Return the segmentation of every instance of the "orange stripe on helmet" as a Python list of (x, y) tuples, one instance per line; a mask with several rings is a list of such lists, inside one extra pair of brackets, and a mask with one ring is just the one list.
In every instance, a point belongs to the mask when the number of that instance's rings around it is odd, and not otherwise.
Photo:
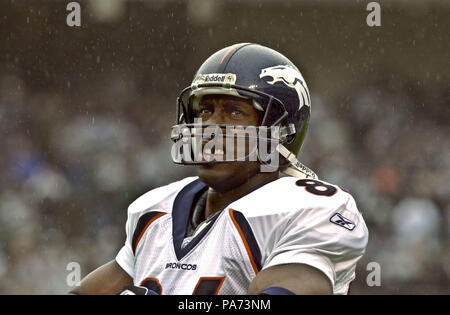
[(230, 46), (221, 59), (220, 64), (222, 64), (225, 59), (229, 54), (240, 46), (244, 44), (235, 44), (231, 46)]

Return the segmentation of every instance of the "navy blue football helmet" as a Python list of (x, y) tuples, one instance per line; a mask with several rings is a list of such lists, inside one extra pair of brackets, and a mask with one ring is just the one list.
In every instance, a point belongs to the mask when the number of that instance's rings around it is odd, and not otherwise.
[[(296, 159), (305, 137), (310, 116), (311, 98), (305, 80), (296, 66), (287, 58), (275, 50), (258, 44), (248, 43), (240, 43), (222, 49), (210, 56), (199, 68), (190, 86), (182, 90), (177, 100), (176, 115), (176, 123), (172, 128), (171, 139), (176, 143), (190, 144), (195, 136), (201, 129), (214, 126), (203, 124), (196, 124), (195, 117), (195, 109), (203, 96), (214, 94), (233, 96), (247, 100), (258, 110), (262, 112), (262, 124), (254, 128), (264, 128), (279, 127), (278, 132), (268, 132), (266, 141), (270, 142), (277, 141), (276, 152), (282, 156), (282, 169), (291, 169), (289, 174), (300, 177), (316, 178), (315, 174)], [(188, 164), (217, 163), (200, 159), (190, 158), (186, 159), (181, 155), (171, 154), (175, 163)], [(220, 162), (231, 162), (249, 160), (247, 155), (244, 159), (223, 160)], [(216, 128), (225, 128), (227, 125), (215, 125)], [(267, 163), (258, 157), (261, 163)]]

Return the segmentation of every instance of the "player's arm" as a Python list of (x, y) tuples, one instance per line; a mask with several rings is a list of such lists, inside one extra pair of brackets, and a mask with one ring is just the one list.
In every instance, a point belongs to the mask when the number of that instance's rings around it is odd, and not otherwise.
[(104, 295), (111, 294), (117, 294), (124, 287), (128, 285), (133, 285), (133, 279), (119, 266), (115, 260), (112, 260), (93, 271), (83, 278), (79, 286), (74, 287), (68, 294), (88, 294), (86, 295), (100, 294)]
[[(264, 294), (266, 289), (271, 294), (284, 294), (289, 291), (293, 294), (302, 295), (306, 295), (333, 294), (332, 284), (326, 275), (318, 269), (305, 264), (293, 263), (289, 264), (276, 265), (260, 271), (249, 286), (248, 293), (253, 295)], [(284, 292), (278, 288), (289, 290)]]

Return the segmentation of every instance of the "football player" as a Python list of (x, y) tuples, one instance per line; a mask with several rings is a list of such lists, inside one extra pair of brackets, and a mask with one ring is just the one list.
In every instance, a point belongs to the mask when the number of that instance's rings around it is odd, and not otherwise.
[(337, 186), (318, 179), (316, 175), (296, 158), (305, 137), (310, 115), (311, 99), (305, 80), (295, 65), (278, 51), (257, 44), (241, 43), (224, 48), (213, 54), (200, 66), (190, 86), (182, 91), (177, 102), (177, 119), (172, 131), (173, 148), (172, 157), (175, 163), (197, 165), (198, 176), (187, 178), (147, 192), (129, 206), (126, 227), (126, 241), (116, 258), (85, 277), (70, 293), (82, 294), (216, 294), (346, 294), (355, 275), (355, 266), (364, 253), (368, 239), (368, 230), (352, 196)]

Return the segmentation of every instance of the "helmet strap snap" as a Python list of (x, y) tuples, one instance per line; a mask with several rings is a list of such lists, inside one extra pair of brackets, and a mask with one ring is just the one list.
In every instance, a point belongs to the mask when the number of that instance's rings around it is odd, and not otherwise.
[(296, 158), (294, 154), (281, 144), (278, 143), (277, 150), (285, 159), (289, 161), (290, 166), (282, 171), (284, 174), (300, 178), (307, 178), (318, 179), (317, 175), (309, 168), (302, 163)]

